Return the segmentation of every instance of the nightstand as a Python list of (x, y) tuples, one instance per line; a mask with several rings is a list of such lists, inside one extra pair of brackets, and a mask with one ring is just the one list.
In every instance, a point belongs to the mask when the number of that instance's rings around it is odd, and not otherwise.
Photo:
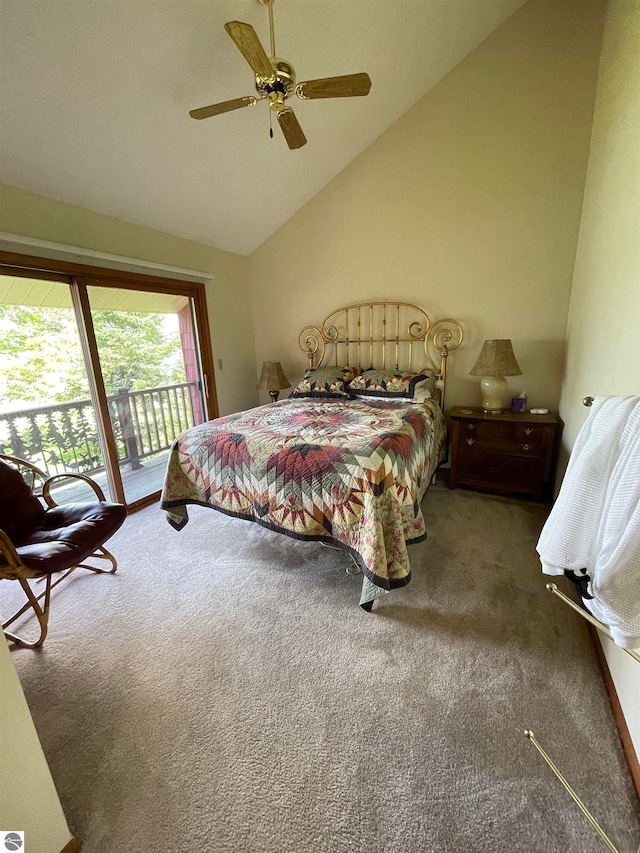
[(453, 490), (459, 485), (468, 485), (481, 490), (501, 494), (520, 493), (532, 495), (536, 500), (541, 500), (545, 483), (548, 478), (554, 434), (557, 424), (556, 417), (552, 414), (542, 415), (516, 414), (506, 411), (499, 414), (486, 414), (479, 408), (454, 407), (449, 414), (453, 421), (452, 438), (452, 459), (449, 486)]

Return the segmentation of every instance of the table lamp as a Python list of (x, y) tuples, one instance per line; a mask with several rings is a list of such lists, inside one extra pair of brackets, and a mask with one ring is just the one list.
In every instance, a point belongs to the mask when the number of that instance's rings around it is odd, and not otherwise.
[(502, 412), (502, 400), (507, 384), (505, 377), (523, 374), (514, 355), (510, 338), (497, 340), (485, 340), (480, 354), (469, 375), (482, 376), (480, 384), (482, 396), (482, 407), (485, 412), (494, 413)]
[(256, 387), (257, 390), (267, 390), (273, 402), (278, 400), (280, 390), (291, 387), (291, 384), (284, 373), (279, 361), (263, 361), (261, 377)]

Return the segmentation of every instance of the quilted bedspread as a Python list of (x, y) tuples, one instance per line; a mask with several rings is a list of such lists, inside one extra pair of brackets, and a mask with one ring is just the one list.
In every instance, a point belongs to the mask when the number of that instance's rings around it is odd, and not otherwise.
[(179, 435), (171, 449), (161, 503), (170, 523), (179, 531), (188, 521), (187, 504), (208, 506), (299, 539), (325, 541), (349, 551), (364, 573), (361, 604), (411, 580), (407, 545), (425, 539), (426, 533), (420, 502), (447, 443), (443, 413), (434, 401), (425, 402), (325, 399), (288, 399), (204, 423)]

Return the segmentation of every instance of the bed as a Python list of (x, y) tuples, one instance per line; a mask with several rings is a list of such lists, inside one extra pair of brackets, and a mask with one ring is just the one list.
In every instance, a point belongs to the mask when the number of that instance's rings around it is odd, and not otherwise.
[(179, 531), (188, 523), (188, 504), (204, 505), (298, 539), (321, 542), (347, 551), (363, 574), (360, 605), (370, 611), (376, 598), (410, 582), (411, 572), (407, 546), (427, 538), (420, 504), (437, 466), (446, 456), (446, 426), (443, 413), (448, 355), (462, 343), (463, 331), (458, 321), (447, 319), (432, 323), (426, 313), (412, 304), (383, 302), (349, 306), (332, 311), (319, 326), (304, 327), (297, 343), (308, 359), (308, 369), (290, 398), (201, 424), (181, 434), (171, 447), (161, 503), (169, 522)]

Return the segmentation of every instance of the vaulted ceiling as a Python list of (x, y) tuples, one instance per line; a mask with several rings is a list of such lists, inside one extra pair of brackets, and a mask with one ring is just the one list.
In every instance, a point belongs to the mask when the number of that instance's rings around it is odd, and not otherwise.
[(373, 82), (369, 96), (362, 98), (291, 102), (309, 142), (299, 150), (289, 151), (277, 126), (269, 139), (269, 111), (265, 103), (198, 122), (188, 116), (189, 109), (255, 93), (251, 70), (224, 29), (224, 23), (235, 19), (252, 23), (268, 52), (268, 12), (257, 0), (0, 0), (0, 180), (4, 183), (145, 226), (243, 254), (252, 252), (508, 17), (524, 0), (275, 0), (274, 9), (277, 54), (293, 63), (299, 80), (367, 71)]

